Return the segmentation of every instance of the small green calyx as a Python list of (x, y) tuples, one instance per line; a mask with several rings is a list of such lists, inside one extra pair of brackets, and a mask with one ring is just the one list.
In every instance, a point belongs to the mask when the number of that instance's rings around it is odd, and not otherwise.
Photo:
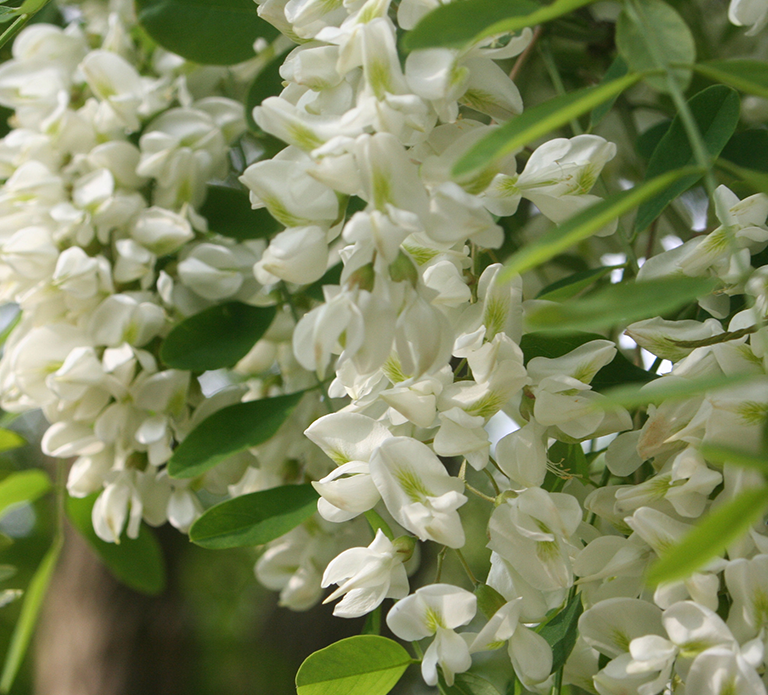
[(416, 545), (416, 538), (409, 536), (400, 536), (393, 541), (393, 545), (400, 560), (404, 563), (411, 559)]
[(390, 277), (393, 282), (402, 282), (406, 281), (410, 283), (412, 287), (416, 288), (419, 278), (419, 273), (414, 263), (409, 256), (400, 250), (397, 257), (389, 266), (389, 273)]

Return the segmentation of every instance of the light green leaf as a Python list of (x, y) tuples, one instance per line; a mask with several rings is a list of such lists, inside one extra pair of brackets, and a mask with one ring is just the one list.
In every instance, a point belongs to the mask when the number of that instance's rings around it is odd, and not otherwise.
[(745, 60), (718, 60), (708, 61), (690, 66), (695, 71), (713, 80), (747, 93), (768, 99), (768, 65), (763, 61)]
[(122, 537), (119, 544), (105, 542), (93, 531), (92, 511), (98, 492), (84, 498), (68, 497), (66, 503), (66, 513), (72, 524), (85, 539), (112, 575), (119, 581), (138, 592), (152, 596), (159, 595), (164, 590), (166, 583), (166, 572), (162, 551), (153, 531), (146, 524), (142, 524), (137, 538)]
[(139, 22), (149, 35), (164, 48), (196, 63), (219, 65), (229, 65), (245, 61), (255, 56), (253, 45), (257, 38), (262, 37), (270, 40), (277, 35), (277, 30), (258, 16), (258, 6), (251, 0), (136, 0), (135, 5)]
[(665, 551), (656, 562), (652, 564), (647, 575), (647, 583), (652, 586), (684, 579), (716, 557), (720, 555), (734, 542), (743, 536), (749, 529), (762, 518), (768, 508), (768, 485), (742, 491), (728, 502), (710, 512), (677, 544)]
[[(737, 93), (728, 87), (715, 85), (698, 93), (687, 102), (689, 106), (707, 150), (713, 160), (718, 157), (737, 127), (740, 113), (740, 101)], [(678, 114), (658, 144), (649, 162), (645, 180), (649, 180), (665, 173), (695, 164), (695, 159), (682, 120)], [(659, 195), (643, 204), (638, 211), (635, 226), (636, 230), (643, 231), (657, 218), (669, 203), (694, 184), (702, 177), (703, 173), (695, 173), (680, 179), (663, 191)]]
[(768, 476), (768, 453), (764, 452), (757, 454), (734, 448), (730, 446), (722, 445), (707, 442), (700, 444), (698, 448), (700, 453), (708, 460), (721, 463), (725, 463), (757, 470)]
[(283, 227), (270, 215), (266, 208), (262, 208), (254, 210), (251, 206), (247, 192), (233, 187), (221, 185), (208, 185), (206, 200), (199, 211), (208, 221), (210, 231), (231, 238), (242, 240), (264, 238), (269, 238)]
[(548, 22), (594, 1), (595, 0), (558, 0), (544, 7), (528, 0), (463, 0), (463, 1), (440, 6), (427, 15), (404, 37), (403, 44), (407, 51), (433, 47), (444, 47), (461, 48), (475, 43), (485, 37), (503, 33), (515, 33), (524, 28)]
[(489, 682), (485, 679), (473, 673), (467, 672), (455, 674), (454, 685), (448, 686), (440, 675), (440, 691), (445, 695), (499, 695), (499, 691)]
[(539, 634), (545, 639), (552, 649), (553, 657), (552, 674), (564, 665), (574, 646), (578, 635), (578, 620), (583, 610), (581, 595), (576, 593), (564, 608), (539, 630)]
[(548, 285), (541, 290), (536, 297), (538, 299), (545, 299), (549, 301), (561, 301), (572, 298), (607, 275), (613, 270), (625, 267), (624, 265), (617, 265), (615, 266), (603, 266), (585, 271), (578, 272), (554, 282)]
[(460, 177), (488, 165), (492, 162), (513, 152), (542, 136), (587, 112), (623, 91), (641, 79), (642, 75), (629, 75), (601, 85), (586, 88), (562, 95), (527, 110), (481, 139), (463, 155), (455, 165), (452, 173), (456, 177)]
[(386, 695), (397, 683), (412, 660), (407, 651), (391, 639), (373, 635), (361, 635), (342, 640), (312, 654), (303, 662), (296, 676), (297, 695)]
[(602, 402), (607, 408), (620, 406), (631, 409), (650, 404), (658, 405), (666, 401), (685, 400), (712, 391), (724, 388), (728, 388), (750, 380), (752, 376), (748, 374), (737, 374), (733, 375), (721, 375), (691, 379), (671, 378), (662, 377), (654, 381), (652, 386), (644, 388), (633, 385), (626, 385), (603, 391), (606, 400)]
[[(604, 84), (625, 76), (629, 70), (626, 62), (621, 56), (617, 56), (612, 63), (600, 83)], [(618, 97), (618, 93), (608, 100), (594, 108), (590, 116), (590, 130), (594, 129), (602, 120), (607, 114), (613, 106)]]
[(237, 497), (213, 506), (197, 519), (190, 529), (189, 536), (191, 541), (204, 548), (217, 549), (261, 545), (280, 537), (313, 515), (317, 509), (318, 494), (310, 484), (282, 486)]
[(49, 477), (43, 470), (33, 469), (11, 474), (0, 482), (0, 516), (14, 506), (24, 503), (31, 503), (46, 494), (51, 488), (51, 482)]
[(3, 452), (19, 448), (27, 444), (26, 440), (20, 435), (14, 431), (2, 428), (0, 428), (0, 452)]
[[(681, 90), (686, 89), (691, 80), (691, 71), (683, 68), (670, 69), (673, 64), (691, 64), (695, 62), (696, 55), (694, 39), (688, 26), (676, 10), (661, 0), (640, 0), (626, 5), (619, 16), (616, 27), (616, 44), (619, 51), (633, 71), (638, 72), (664, 68), (670, 73), (678, 83)], [(665, 75), (647, 77), (646, 81), (658, 91), (669, 91), (668, 81)]]
[[(520, 346), (523, 352), (525, 364), (535, 357), (558, 358), (582, 345), (593, 340), (605, 340), (604, 336), (596, 333), (576, 332), (569, 334), (555, 334), (548, 332), (530, 332), (523, 335), (520, 342)], [(644, 385), (656, 377), (630, 362), (620, 350), (616, 355), (610, 363), (599, 370), (591, 382), (592, 389), (601, 392), (620, 384), (625, 384), (631, 382), (639, 383)]]
[(35, 572), (26, 591), (18, 621), (15, 626), (11, 639), (0, 680), (0, 692), (8, 693), (12, 686), (29, 644), (37, 621), (38, 616), (56, 565), (62, 546), (62, 538), (58, 535)]
[(244, 357), (269, 328), (277, 312), (275, 307), (256, 307), (237, 302), (229, 302), (208, 308), (199, 313), (185, 319), (174, 327), (162, 343), (160, 353), (161, 360), (168, 366), (178, 369), (199, 372), (233, 366)]
[(240, 451), (264, 443), (274, 435), (302, 398), (304, 391), (291, 394), (231, 405), (216, 412), (201, 422), (175, 450), (168, 464), (169, 475), (178, 478), (191, 478), (202, 474), (220, 462)]
[(613, 284), (579, 300), (543, 306), (532, 311), (526, 317), (526, 322), (531, 330), (548, 330), (562, 332), (588, 329), (593, 330), (626, 324), (645, 318), (661, 315), (678, 308), (712, 291), (716, 283), (709, 278), (668, 277), (641, 282)]
[[(693, 169), (689, 167), (668, 172), (631, 189), (618, 192), (578, 213), (564, 223), (552, 229), (531, 243), (527, 244), (513, 255), (502, 272), (501, 279), (506, 280), (540, 265), (604, 228), (608, 224), (632, 210), (682, 178), (689, 178)], [(700, 172), (692, 175), (700, 178)]]

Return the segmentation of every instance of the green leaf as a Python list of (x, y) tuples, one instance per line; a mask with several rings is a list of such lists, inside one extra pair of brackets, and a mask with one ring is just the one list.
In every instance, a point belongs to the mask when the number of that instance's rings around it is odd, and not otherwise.
[(18, 621), (14, 628), (0, 680), (0, 692), (7, 693), (12, 686), (30, 642), (45, 595), (55, 569), (62, 545), (62, 540), (59, 535), (54, 541), (35, 572), (26, 591)]
[(710, 512), (677, 544), (665, 551), (651, 566), (647, 575), (647, 583), (652, 586), (684, 579), (716, 557), (722, 554), (730, 545), (741, 537), (756, 523), (762, 518), (768, 506), (768, 485), (742, 491), (734, 498)]
[(2, 428), (0, 428), (0, 453), (3, 452), (19, 448), (27, 444), (26, 440), (20, 435), (14, 431)]
[(248, 194), (241, 189), (222, 185), (208, 185), (206, 200), (199, 211), (208, 220), (210, 231), (224, 236), (240, 240), (269, 238), (283, 227), (269, 213), (266, 208), (262, 208), (254, 210), (251, 206)]
[[(547, 332), (530, 332), (522, 336), (520, 346), (523, 351), (526, 365), (531, 358), (540, 356), (550, 358), (556, 358), (564, 355), (582, 345), (593, 340), (605, 340), (604, 336), (594, 333), (581, 332), (570, 334), (555, 334)], [(645, 384), (657, 377), (630, 362), (620, 350), (612, 361), (601, 369), (591, 381), (592, 388), (599, 392), (604, 392), (608, 388), (614, 387), (618, 384), (625, 384), (629, 382), (636, 382)]]
[(639, 155), (647, 161), (651, 158), (662, 137), (666, 134), (672, 122), (672, 119), (665, 119), (644, 131), (639, 135), (635, 143), (635, 148)]
[(169, 475), (178, 478), (191, 478), (202, 474), (223, 460), (245, 449), (259, 445), (271, 438), (290, 415), (304, 394), (303, 390), (296, 393), (231, 405), (214, 413), (198, 425), (175, 450), (168, 464)]
[[(552, 229), (531, 243), (527, 244), (511, 257), (501, 275), (501, 280), (507, 280), (516, 274), (521, 274), (547, 261), (604, 228), (608, 224), (637, 207), (677, 181), (690, 178), (691, 167), (668, 172), (628, 190), (618, 192), (578, 213), (562, 224)], [(701, 174), (697, 173), (692, 175), (699, 178)]]
[(589, 329), (595, 330), (629, 323), (645, 318), (661, 315), (679, 308), (701, 296), (711, 293), (716, 282), (707, 278), (679, 277), (668, 277), (639, 282), (614, 284), (578, 300), (543, 306), (530, 312), (526, 318), (527, 325), (534, 330), (546, 329), (558, 332)]
[(483, 583), (478, 583), (474, 589), (474, 593), (477, 598), (478, 607), (488, 620), (502, 607), (507, 603), (506, 599), (497, 591), (492, 587)]
[(253, 109), (261, 104), (267, 97), (279, 95), (283, 88), (283, 78), (279, 75), (279, 70), (283, 63), (283, 52), (272, 60), (256, 75), (248, 89), (245, 104), (246, 120), (250, 129), (256, 132), (261, 131), (253, 119)]
[(596, 107), (640, 80), (642, 76), (632, 74), (597, 86), (589, 87), (559, 96), (535, 107), (528, 109), (481, 139), (462, 156), (453, 168), (453, 175), (457, 178), (484, 167), (496, 160), (511, 153)]
[(0, 516), (14, 506), (24, 503), (31, 503), (46, 494), (51, 488), (51, 482), (49, 477), (43, 470), (33, 469), (10, 474), (0, 484)]
[(391, 639), (373, 635), (361, 635), (344, 639), (312, 654), (303, 662), (296, 676), (297, 695), (385, 695), (393, 688), (412, 661), (407, 651)]
[(159, 595), (164, 590), (166, 583), (165, 564), (162, 551), (154, 533), (146, 524), (141, 524), (137, 539), (122, 537), (119, 544), (106, 542), (97, 536), (93, 528), (92, 517), (92, 510), (98, 496), (98, 492), (83, 498), (68, 497), (66, 501), (66, 512), (69, 520), (116, 579), (137, 592), (152, 596)]
[(695, 71), (713, 80), (750, 94), (764, 98), (768, 98), (768, 65), (764, 61), (750, 60), (714, 60), (696, 64), (691, 66)]
[(543, 288), (537, 295), (536, 299), (545, 299), (551, 301), (562, 301), (573, 297), (610, 273), (613, 269), (624, 268), (624, 264), (614, 266), (605, 266), (579, 272), (561, 279), (550, 284)]
[[(629, 69), (627, 64), (621, 56), (617, 56), (609, 67), (600, 84), (604, 84), (618, 79), (627, 75)], [(601, 104), (594, 108), (590, 116), (590, 130), (594, 129), (602, 120), (612, 108), (618, 96), (618, 93)]]
[(768, 173), (768, 130), (760, 128), (755, 128), (739, 132), (733, 135), (722, 151), (720, 157), (740, 167)]
[(260, 37), (272, 40), (277, 34), (277, 30), (258, 16), (257, 5), (251, 0), (135, 0), (138, 21), (148, 34), (164, 48), (196, 63), (218, 65), (229, 65), (245, 61), (256, 56), (252, 45)]
[(440, 691), (446, 695), (499, 695), (499, 691), (487, 680), (473, 673), (467, 672), (455, 674), (454, 684), (448, 687), (441, 675), (440, 678)]
[(565, 473), (572, 475), (579, 475), (588, 478), (590, 473), (589, 464), (583, 449), (580, 444), (569, 444), (564, 442), (556, 441), (550, 448), (548, 452), (548, 457), (551, 462), (563, 469)]
[(461, 48), (475, 43), (483, 38), (497, 34), (517, 32), (524, 28), (548, 22), (592, 2), (594, 0), (558, 0), (544, 7), (528, 0), (464, 0), (464, 1), (438, 7), (427, 15), (404, 37), (403, 44), (407, 51), (433, 47), (444, 47)]
[[(677, 81), (681, 90), (686, 89), (691, 79), (690, 69), (680, 68), (670, 69), (673, 64), (691, 64), (695, 62), (696, 55), (694, 39), (689, 28), (678, 12), (661, 0), (640, 0), (624, 8), (619, 16), (616, 27), (616, 44), (619, 51), (633, 71), (640, 72), (663, 68)], [(660, 91), (668, 91), (669, 87), (666, 74), (646, 77), (648, 84)]]
[(578, 620), (583, 610), (580, 594), (575, 594), (564, 608), (540, 629), (539, 633), (548, 643), (552, 649), (553, 659), (552, 674), (564, 665), (574, 646), (578, 633)]
[[(738, 124), (740, 112), (740, 101), (737, 93), (728, 87), (715, 85), (700, 92), (689, 100), (688, 104), (708, 152), (713, 159), (717, 158), (733, 134)], [(650, 160), (646, 173), (646, 180), (650, 180), (662, 174), (695, 164), (695, 158), (679, 113), (674, 119), (667, 132), (660, 140)], [(636, 231), (643, 231), (657, 218), (670, 202), (697, 182), (704, 175), (700, 172), (680, 179), (663, 191), (657, 196), (641, 205), (635, 223)]]
[(664, 402), (676, 400), (685, 400), (704, 393), (734, 386), (752, 379), (751, 375), (750, 374), (721, 375), (691, 379), (672, 379), (662, 377), (654, 381), (653, 386), (645, 389), (637, 386), (627, 385), (604, 391), (606, 399), (603, 403), (607, 407), (622, 406), (626, 408), (635, 408), (649, 404), (660, 404)]
[(262, 545), (282, 536), (313, 515), (317, 509), (318, 494), (310, 484), (282, 486), (248, 494), (225, 501), (210, 508), (195, 521), (189, 532), (190, 540), (201, 547), (215, 549)]
[(269, 328), (276, 314), (276, 307), (256, 307), (237, 302), (229, 302), (211, 307), (182, 321), (174, 327), (162, 343), (160, 353), (161, 360), (169, 366), (178, 369), (199, 372), (233, 366), (244, 357)]
[(367, 615), (364, 625), (361, 631), (361, 634), (366, 635), (379, 635), (381, 631), (381, 606), (379, 606)]
[(768, 193), (768, 173), (761, 171), (757, 171), (741, 167), (721, 158), (717, 162), (718, 166), (727, 171), (739, 179), (743, 180), (749, 187), (759, 193)]
[(716, 443), (701, 443), (698, 448), (700, 453), (708, 460), (723, 463), (754, 469), (768, 476), (768, 453), (764, 452), (756, 454), (724, 445), (720, 445)]

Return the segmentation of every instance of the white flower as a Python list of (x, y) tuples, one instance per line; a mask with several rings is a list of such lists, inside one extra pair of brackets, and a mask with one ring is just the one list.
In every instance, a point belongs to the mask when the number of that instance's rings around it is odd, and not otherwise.
[(334, 608), (334, 615), (349, 618), (361, 616), (375, 609), (386, 598), (400, 599), (408, 595), (409, 588), (407, 576), (403, 563), (407, 551), (412, 551), (412, 544), (391, 542), (379, 528), (372, 543), (366, 548), (352, 548), (345, 551), (330, 562), (323, 575), (321, 584), (323, 588), (333, 584), (338, 584), (338, 588), (325, 599), (323, 603), (328, 603), (344, 595), (344, 599)]
[(455, 673), (466, 671), (471, 665), (472, 661), (467, 643), (454, 629), (466, 624), (475, 616), (477, 598), (466, 590), (446, 584), (434, 584), (420, 589), (412, 595), (397, 602), (387, 615), (387, 624), (395, 635), (407, 641), (416, 641), (435, 634), (435, 639), (426, 650), (422, 663), (422, 676), (428, 685), (436, 685), (438, 680), (437, 666), (440, 665), (446, 684), (453, 685)]

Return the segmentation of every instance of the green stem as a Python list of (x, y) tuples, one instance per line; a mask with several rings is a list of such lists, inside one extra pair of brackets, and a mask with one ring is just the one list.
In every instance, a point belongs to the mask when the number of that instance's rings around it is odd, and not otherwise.
[(501, 494), (501, 491), (493, 475), (487, 467), (483, 469), (483, 471), (489, 479), (492, 485), (497, 496)]
[(473, 586), (477, 586), (479, 582), (475, 577), (470, 568), (469, 565), (460, 550), (461, 549), (454, 549), (457, 556), (461, 564)]
[(394, 534), (387, 522), (374, 510), (371, 509), (363, 513), (370, 526), (375, 536), (378, 529), (380, 528), (390, 541), (394, 539)]
[(20, 14), (15, 20), (0, 36), (0, 49), (10, 40), (23, 28), (32, 16), (29, 14)]

